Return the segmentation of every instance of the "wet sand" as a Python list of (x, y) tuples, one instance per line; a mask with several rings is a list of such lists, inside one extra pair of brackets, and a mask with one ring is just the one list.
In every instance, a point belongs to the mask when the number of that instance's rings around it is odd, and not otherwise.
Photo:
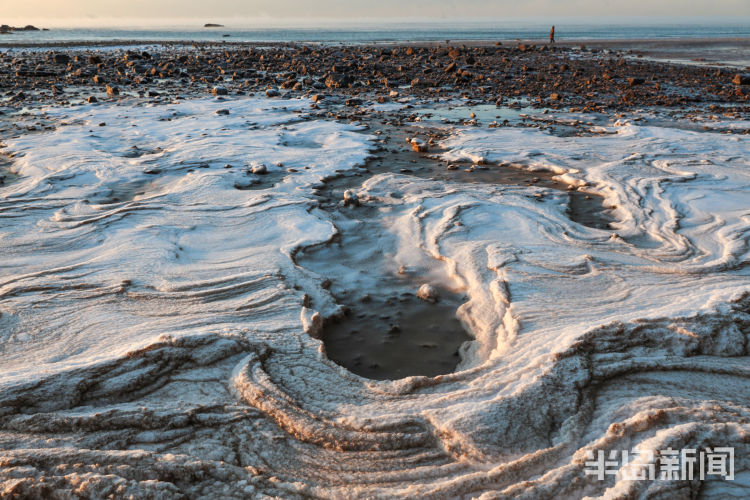
[(679, 39), (643, 39), (621, 40), (583, 40), (571, 41), (565, 40), (558, 42), (560, 46), (568, 47), (583, 46), (595, 49), (617, 51), (623, 51), (635, 57), (642, 57), (658, 61), (670, 61), (685, 64), (712, 66), (728, 66), (744, 69), (750, 68), (750, 38), (722, 38), (716, 39), (694, 38), (683, 38)]

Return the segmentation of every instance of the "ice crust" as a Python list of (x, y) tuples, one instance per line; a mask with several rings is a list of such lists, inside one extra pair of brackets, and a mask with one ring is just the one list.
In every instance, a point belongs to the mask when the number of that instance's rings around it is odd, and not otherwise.
[[(445, 159), (477, 158), (547, 170), (605, 196), (619, 220), (611, 231), (583, 227), (568, 218), (565, 193), (533, 188), (438, 182), (397, 174), (376, 175), (351, 191), (362, 205), (383, 211), (383, 241), (395, 267), (423, 268), (426, 260), (434, 263), (430, 278), (469, 296), (457, 314), (476, 340), (464, 346), (459, 372), (380, 383), (359, 378), (327, 360), (318, 337), (321, 318), (341, 312), (321, 284), (326, 277), (298, 266), (293, 257), (300, 248), (327, 243), (338, 231), (315, 201), (314, 188), (326, 177), (361, 164), (370, 152), (370, 138), (351, 124), (296, 119), (306, 101), (250, 99), (198, 99), (168, 106), (123, 107), (109, 104), (44, 110), (58, 128), (6, 141), (18, 179), (0, 190), (0, 313), (0, 493), (154, 497), (405, 497), (557, 498), (647, 496), (677, 498), (747, 496), (750, 386), (748, 382), (750, 191), (749, 143), (744, 137), (626, 124), (591, 137), (558, 137), (530, 129), (466, 129), (447, 140)], [(583, 470), (587, 450), (631, 450), (637, 446), (652, 449), (717, 446), (736, 447), (738, 480), (734, 483), (598, 481)], [(248, 166), (267, 164), (266, 177), (245, 173)], [(330, 274), (346, 273), (332, 261)]]

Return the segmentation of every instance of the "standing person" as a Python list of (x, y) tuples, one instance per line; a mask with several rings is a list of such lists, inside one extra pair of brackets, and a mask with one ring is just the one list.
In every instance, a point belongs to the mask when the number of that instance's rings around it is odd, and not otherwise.
[(555, 42), (555, 26), (552, 26), (549, 37), (550, 44), (556, 43)]

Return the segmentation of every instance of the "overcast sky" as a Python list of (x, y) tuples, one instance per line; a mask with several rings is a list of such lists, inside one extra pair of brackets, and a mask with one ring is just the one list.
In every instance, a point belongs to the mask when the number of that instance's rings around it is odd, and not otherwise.
[(301, 19), (354, 19), (361, 20), (389, 18), (433, 19), (539, 17), (544, 18), (594, 16), (705, 16), (750, 17), (750, 0), (271, 0), (0, 0), (0, 25), (9, 21), (30, 23), (43, 20), (48, 24), (57, 25), (79, 21), (138, 22), (142, 20), (149, 23), (166, 20), (173, 23), (188, 19), (192, 21), (274, 19), (280, 20)]

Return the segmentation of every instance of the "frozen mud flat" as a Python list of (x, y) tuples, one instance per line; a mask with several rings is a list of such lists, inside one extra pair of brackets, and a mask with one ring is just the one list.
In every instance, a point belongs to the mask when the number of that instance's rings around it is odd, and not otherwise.
[[(134, 108), (107, 105), (46, 111), (58, 129), (5, 140), (17, 179), (0, 190), (2, 262), (0, 288), (0, 491), (6, 494), (157, 497), (412, 497), (555, 498), (644, 496), (724, 498), (748, 496), (748, 443), (750, 439), (747, 340), (750, 329), (748, 242), (750, 235), (748, 141), (743, 137), (623, 124), (602, 137), (554, 137), (537, 130), (468, 129), (445, 141), (446, 158), (513, 162), (556, 173), (564, 183), (586, 184), (616, 208), (616, 226), (606, 230), (584, 226), (569, 218), (566, 193), (551, 195), (545, 189), (430, 180), (388, 172), (371, 177), (355, 190), (364, 208), (382, 213), (383, 249), (399, 264), (467, 297), (457, 315), (474, 340), (465, 345), (456, 373), (391, 381), (368, 381), (327, 360), (319, 339), (321, 320), (341, 313), (320, 274), (295, 263), (298, 252), (336, 238), (336, 230), (314, 194), (322, 179), (363, 163), (373, 142), (351, 125), (295, 119), (306, 101), (225, 100), (195, 100), (172, 106)], [(585, 472), (586, 453), (598, 450), (654, 450), (734, 446), (736, 481), (631, 481), (609, 474), (601, 481)], [(257, 185), (247, 169), (264, 162), (274, 179)], [(127, 154), (135, 145), (146, 154)]]
[[(567, 196), (568, 215), (575, 221), (589, 227), (608, 228), (612, 220), (603, 204), (603, 197), (575, 189), (558, 179), (554, 173), (528, 169), (518, 164), (476, 165), (471, 162), (450, 163), (451, 169), (433, 153), (417, 153), (407, 144), (396, 140), (404, 134), (404, 129), (378, 126), (380, 144), (362, 170), (348, 172), (326, 182), (319, 192), (322, 207), (338, 230), (336, 237), (322, 245), (305, 249), (296, 255), (296, 263), (329, 279), (326, 284), (338, 303), (345, 307), (345, 314), (334, 317), (324, 325), (321, 335), (328, 357), (356, 374), (372, 379), (393, 380), (412, 375), (434, 376), (453, 372), (459, 360), (459, 350), (469, 338), (455, 313), (467, 298), (448, 275), (444, 262), (425, 253), (415, 267), (407, 267), (392, 250), (398, 247), (390, 229), (394, 223), (387, 206), (346, 201), (347, 193), (373, 176), (384, 173), (399, 172), (444, 184), (473, 183), (501, 186), (503, 190), (529, 194), (542, 203), (546, 195), (560, 198), (562, 190)], [(426, 301), (417, 297), (416, 291), (425, 283), (437, 288), (439, 296), (436, 301)], [(415, 126), (408, 131), (416, 134), (425, 131)]]

